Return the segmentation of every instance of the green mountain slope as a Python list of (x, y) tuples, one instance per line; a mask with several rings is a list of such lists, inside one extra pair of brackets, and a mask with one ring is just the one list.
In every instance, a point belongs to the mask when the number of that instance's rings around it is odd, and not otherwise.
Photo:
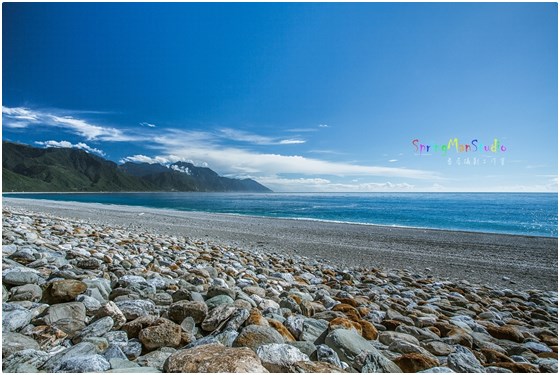
[[(238, 191), (269, 192), (269, 189), (252, 180), (238, 180), (221, 177), (209, 168), (200, 168), (188, 163), (176, 163), (176, 168), (183, 167), (182, 171), (174, 170), (158, 164), (142, 164), (126, 163), (120, 166), (112, 162), (78, 149), (58, 148), (48, 148), (44, 149), (3, 141), (3, 169), (2, 192), (19, 191), (129, 191)], [(185, 173), (184, 166), (190, 169), (193, 173)]]

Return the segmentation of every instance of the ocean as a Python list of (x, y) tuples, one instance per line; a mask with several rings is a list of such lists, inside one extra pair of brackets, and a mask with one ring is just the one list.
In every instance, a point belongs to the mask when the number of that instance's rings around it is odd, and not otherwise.
[(558, 237), (558, 195), (554, 193), (269, 193), (271, 194), (166, 192), (167, 193), (47, 193), (25, 194), (4, 194), (4, 196), (64, 201), (89, 202), (181, 210), (269, 217), (315, 220), (393, 226), (510, 234), (550, 237)]

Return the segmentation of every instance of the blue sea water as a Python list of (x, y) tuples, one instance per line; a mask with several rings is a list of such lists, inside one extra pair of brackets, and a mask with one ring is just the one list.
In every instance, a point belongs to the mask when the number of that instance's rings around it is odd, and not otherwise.
[(279, 193), (261, 194), (233, 193), (192, 193), (79, 193), (3, 194), (7, 197), (13, 197), (140, 206), (188, 211), (197, 211), (283, 218), (305, 219), (409, 227), (540, 236), (549, 237), (558, 237), (558, 195), (554, 193)]

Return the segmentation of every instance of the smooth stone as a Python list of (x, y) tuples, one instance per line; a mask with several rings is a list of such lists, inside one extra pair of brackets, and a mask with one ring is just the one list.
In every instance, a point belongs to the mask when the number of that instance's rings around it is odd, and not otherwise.
[(76, 297), (76, 301), (79, 302), (83, 303), (86, 309), (86, 311), (88, 315), (92, 315), (98, 311), (101, 307), (101, 303), (96, 299), (83, 294), (81, 294)]
[(201, 326), (204, 331), (210, 332), (215, 330), (233, 314), (237, 310), (234, 306), (226, 304), (222, 304), (209, 311), (208, 315), (206, 317), (202, 323)]
[(47, 325), (51, 325), (59, 320), (64, 319), (75, 319), (81, 321), (86, 321), (86, 309), (84, 304), (80, 302), (70, 302), (68, 303), (64, 303), (51, 305), (47, 310), (47, 314), (44, 318), (44, 320)]
[(49, 304), (53, 304), (69, 302), (74, 301), (78, 295), (84, 293), (87, 288), (87, 284), (81, 281), (68, 279), (66, 280), (58, 280), (48, 283), (43, 293), (42, 302)]
[(298, 340), (303, 341), (309, 341), (318, 344), (322, 343), (328, 333), (329, 322), (322, 320), (315, 319), (309, 318), (305, 318), (302, 325), (302, 330)]
[[(325, 340), (325, 344), (337, 352), (340, 360), (352, 365), (356, 370), (364, 372), (377, 372), (370, 369), (383, 369), (384, 371), (391, 370), (388, 372), (402, 372), (399, 367), (382, 355), (371, 342), (365, 339), (353, 330), (335, 329), (328, 334)], [(361, 352), (365, 354), (360, 356)]]
[(109, 362), (113, 359), (119, 359), (128, 360), (127, 356), (125, 355), (120, 346), (114, 344), (110, 344), (108, 348), (103, 355)]
[(450, 354), (453, 350), (453, 346), (447, 344), (440, 341), (431, 341), (429, 342), (423, 342), (421, 343), (421, 347), (422, 347), (432, 354), (436, 356), (446, 356)]
[(182, 330), (186, 333), (195, 336), (198, 330), (198, 329), (194, 320), (192, 317), (188, 316), (181, 322), (181, 326)]
[(95, 319), (100, 319), (106, 317), (111, 317), (113, 320), (115, 329), (119, 329), (127, 322), (127, 318), (119, 308), (113, 301), (109, 301), (100, 307), (97, 311), (95, 315)]
[(317, 348), (312, 342), (304, 341), (293, 341), (291, 342), (287, 342), (287, 344), (294, 346), (300, 350), (303, 353), (310, 357), (312, 356), (314, 352), (316, 352)]
[(236, 293), (234, 290), (224, 287), (214, 286), (210, 286), (207, 292), (207, 298), (210, 299), (217, 296), (221, 295), (225, 295), (230, 297), (233, 301), (236, 297)]
[(447, 367), (432, 367), (432, 368), (421, 371), (418, 372), (420, 373), (454, 373), (456, 372)]
[(73, 339), (76, 334), (77, 334), (87, 326), (84, 321), (76, 319), (59, 319), (50, 326), (62, 331), (68, 335), (68, 338)]
[(128, 322), (139, 317), (153, 314), (155, 311), (155, 305), (152, 301), (146, 300), (125, 300), (123, 301), (116, 302), (116, 305), (126, 318)]
[(406, 373), (416, 372), (424, 370), (435, 367), (439, 366), (439, 361), (435, 357), (430, 354), (429, 356), (419, 353), (407, 353), (395, 359), (394, 363), (401, 368), (402, 371)]
[(251, 325), (244, 327), (237, 338), (233, 343), (233, 347), (247, 347), (255, 351), (257, 350), (259, 346), (267, 344), (283, 344), (284, 340), (282, 336), (274, 329), (270, 327), (254, 325)]
[(216, 296), (211, 298), (205, 301), (209, 311), (210, 310), (211, 310), (217, 307), (217, 306), (225, 304), (232, 305), (234, 304), (234, 299), (227, 295), (218, 295)]
[(256, 352), (262, 364), (269, 372), (278, 373), (289, 372), (290, 366), (299, 361), (309, 361), (309, 357), (301, 352), (300, 350), (293, 346), (286, 344), (268, 344), (259, 346)]
[(196, 324), (200, 324), (206, 317), (208, 313), (208, 306), (204, 302), (196, 301), (179, 301), (174, 303), (170, 306), (168, 311), (169, 319), (176, 323), (180, 324), (186, 317), (192, 317)]
[(204, 345), (214, 344), (218, 344), (219, 343), (215, 336), (213, 335), (210, 335), (203, 337), (194, 341), (182, 348), (184, 349), (188, 349)]
[(384, 356), (379, 351), (375, 350), (376, 351), (366, 351), (362, 352), (357, 356), (352, 364), (353, 368), (363, 373), (376, 373), (380, 372), (389, 373), (402, 373), (403, 371), (393, 362)]
[(10, 311), (6, 311), (3, 307), (2, 316), (2, 332), (14, 332), (19, 330), (29, 324), (32, 318), (32, 314), (29, 310), (21, 308), (16, 308)]
[(224, 330), (231, 330), (238, 331), (241, 326), (246, 322), (249, 316), (249, 310), (242, 308), (238, 308), (231, 316), (224, 327)]
[(150, 367), (155, 368), (163, 372), (163, 366), (165, 362), (169, 356), (177, 351), (176, 349), (167, 347), (163, 347), (159, 349), (146, 354), (137, 358), (136, 363), (143, 367)]
[(508, 369), (502, 367), (492, 366), (486, 366), (485, 369), (487, 373), (512, 373), (512, 371)]
[(126, 355), (129, 360), (133, 360), (137, 358), (141, 355), (142, 351), (142, 344), (136, 339), (132, 339), (127, 342), (126, 346), (122, 347), (121, 349), (125, 355)]
[(33, 339), (27, 336), (18, 333), (10, 332), (4, 332), (2, 335), (2, 356), (4, 359), (17, 352), (27, 349), (32, 349), (38, 351), (40, 348), (38, 343)]
[(164, 372), (197, 373), (201, 372), (224, 373), (247, 372), (256, 372), (267, 373), (268, 371), (262, 365), (257, 355), (251, 350), (247, 348), (231, 348), (225, 347), (219, 344), (211, 344), (178, 351), (170, 356), (166, 361), (164, 365)]
[(43, 351), (32, 349), (23, 349), (13, 353), (9, 356), (3, 357), (2, 370), (5, 373), (28, 372), (38, 372), (38, 370), (49, 358), (49, 354)]
[(394, 341), (398, 340), (408, 342), (417, 346), (420, 346), (420, 343), (417, 338), (409, 334), (401, 332), (390, 331), (386, 331), (379, 334), (379, 341), (386, 345), (391, 345)]
[(27, 301), (38, 302), (42, 297), (42, 288), (35, 284), (28, 284), (20, 286), (14, 287), (10, 290), (11, 295), (10, 301)]
[(414, 337), (419, 341), (434, 340), (439, 340), (440, 337), (434, 333), (428, 330), (402, 324), (397, 327), (395, 331), (396, 332), (408, 334)]
[(143, 346), (149, 351), (164, 347), (178, 347), (181, 342), (181, 334), (182, 330), (179, 325), (165, 318), (159, 318), (156, 322), (156, 324), (141, 330), (138, 337)]
[(225, 330), (215, 336), (216, 341), (227, 347), (233, 347), (233, 342), (238, 338), (239, 334), (237, 331), (233, 330)]
[(111, 366), (107, 360), (102, 356), (98, 354), (94, 354), (96, 355), (82, 356), (68, 358), (61, 362), (54, 368), (53, 372), (70, 372), (74, 373), (93, 372), (100, 372), (104, 371), (109, 370)]
[(22, 286), (28, 284), (37, 284), (39, 281), (39, 277), (37, 273), (33, 272), (24, 271), (18, 270), (13, 270), (15, 271), (10, 271), (3, 275), (2, 283), (11, 286)]
[(124, 369), (137, 368), (141, 367), (136, 363), (128, 360), (129, 359), (123, 358), (125, 359), (119, 358), (113, 358), (109, 360), (110, 365), (112, 370), (120, 369)]
[(87, 326), (78, 334), (74, 337), (73, 342), (78, 343), (89, 337), (101, 337), (112, 329), (114, 325), (114, 320), (108, 316), (96, 321)]
[(455, 351), (447, 357), (447, 366), (456, 372), (485, 372), (484, 368), (477, 359), (471, 351), (464, 347), (459, 345), (455, 345)]
[(112, 369), (104, 372), (109, 373), (160, 373), (162, 372), (158, 369), (153, 367), (130, 367), (132, 368)]
[(128, 341), (128, 335), (126, 331), (110, 331), (103, 335), (104, 338), (107, 339), (109, 344), (119, 346), (120, 348), (125, 347)]
[(336, 366), (341, 368), (343, 367), (337, 353), (331, 348), (326, 345), (322, 344), (323, 345), (318, 345), (316, 348), (318, 361), (330, 363)]
[(531, 341), (526, 341), (528, 342), (524, 342), (522, 346), (530, 350), (535, 353), (545, 353), (552, 352), (552, 348), (551, 350), (547, 345), (537, 342)]
[(49, 358), (47, 362), (41, 367), (48, 372), (53, 372), (54, 368), (66, 360), (77, 357), (90, 356), (98, 353), (98, 348), (93, 344), (89, 342), (81, 342), (62, 351)]

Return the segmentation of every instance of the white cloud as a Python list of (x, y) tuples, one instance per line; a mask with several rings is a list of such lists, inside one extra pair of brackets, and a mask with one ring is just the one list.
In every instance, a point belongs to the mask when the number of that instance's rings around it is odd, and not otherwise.
[(156, 125), (151, 123), (145, 122), (141, 122), (140, 125), (146, 127), (155, 128), (156, 126)]
[(27, 108), (21, 107), (10, 108), (6, 107), (2, 107), (3, 125), (9, 128), (25, 128), (31, 126), (50, 126), (64, 129), (81, 136), (88, 140), (96, 140), (114, 142), (139, 140), (139, 137), (125, 134), (122, 130), (111, 127), (107, 127), (93, 124), (85, 120), (69, 116), (50, 113), (38, 110), (32, 110)]
[(190, 175), (192, 174), (191, 170), (187, 167), (185, 166), (180, 166), (174, 164), (170, 166), (171, 169), (176, 171), (184, 173), (188, 175)]
[(388, 160), (388, 162), (393, 163), (398, 161), (398, 159), (392, 159)]
[(300, 192), (304, 191), (309, 192), (373, 192), (396, 191), (412, 191), (416, 186), (405, 183), (394, 183), (390, 182), (374, 183), (334, 183), (327, 179), (321, 178), (284, 178), (276, 176), (245, 176), (254, 179), (275, 191), (280, 192)]
[(85, 143), (80, 142), (76, 144), (72, 144), (71, 142), (67, 141), (58, 141), (50, 140), (48, 141), (37, 141), (34, 143), (48, 148), (50, 147), (59, 148), (74, 148), (81, 149), (90, 153), (94, 153), (103, 156), (106, 154), (101, 150), (90, 146)]
[(297, 139), (281, 139), (273, 137), (264, 136), (229, 128), (222, 128), (219, 135), (229, 140), (236, 141), (245, 142), (254, 144), (259, 145), (279, 145), (298, 144), (302, 144), (307, 142), (305, 140)]
[(162, 164), (167, 164), (175, 162), (180, 160), (179, 158), (175, 158), (171, 155), (168, 157), (157, 156), (155, 157), (150, 157), (143, 155), (137, 154), (139, 155), (128, 156), (124, 158), (120, 159), (120, 163), (132, 162), (135, 163), (144, 163), (153, 164), (157, 163)]
[(330, 126), (326, 124), (319, 124), (318, 127), (321, 128), (327, 128)]
[(401, 177), (419, 179), (439, 179), (438, 175), (429, 171), (412, 169), (358, 165), (344, 162), (333, 162), (296, 155), (286, 155), (267, 153), (260, 153), (255, 151), (223, 146), (216, 141), (210, 134), (202, 132), (182, 131), (173, 131), (172, 133), (154, 138), (155, 148), (161, 152), (158, 157), (168, 159), (170, 153), (181, 160), (195, 160), (208, 162), (213, 169), (222, 174), (227, 173), (236, 174), (249, 173), (263, 175), (274, 175), (291, 173), (308, 175), (369, 176)]
[(293, 139), (286, 139), (278, 142), (278, 144), (284, 145), (291, 144), (302, 144), (307, 142), (303, 140)]

